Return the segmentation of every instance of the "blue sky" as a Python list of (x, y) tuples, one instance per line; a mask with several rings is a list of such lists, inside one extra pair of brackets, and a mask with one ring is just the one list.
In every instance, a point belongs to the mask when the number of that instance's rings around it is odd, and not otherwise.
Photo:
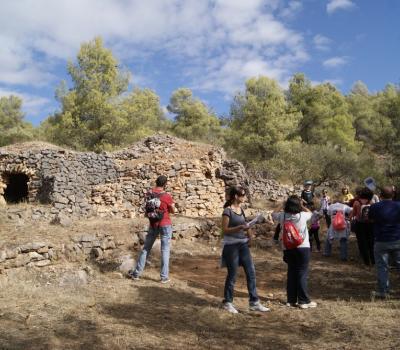
[(382, 90), (387, 83), (400, 83), (400, 0), (154, 0), (19, 0), (0, 2), (0, 96), (15, 94), (23, 97), (26, 119), (37, 125), (59, 107), (54, 98), (55, 89), (62, 79), (67, 79), (66, 62), (74, 59), (82, 42), (101, 36), (123, 66), (132, 72), (131, 86), (150, 87), (160, 96), (162, 106), (166, 106), (173, 91), (180, 87), (189, 87), (219, 115), (228, 115), (233, 95), (244, 87), (245, 80), (253, 76), (264, 75), (276, 79), (284, 89), (294, 72), (303, 72), (316, 84), (326, 81), (332, 82), (344, 93), (348, 92), (356, 80), (363, 80), (372, 92)]

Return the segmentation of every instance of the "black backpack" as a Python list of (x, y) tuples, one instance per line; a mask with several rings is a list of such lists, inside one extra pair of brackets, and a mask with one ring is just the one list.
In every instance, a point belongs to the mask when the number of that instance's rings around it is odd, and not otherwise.
[(149, 220), (151, 223), (155, 223), (159, 222), (163, 219), (164, 213), (160, 208), (161, 202), (160, 198), (163, 193), (164, 195), (164, 192), (157, 193), (157, 192), (150, 191), (146, 194), (145, 199), (145, 203), (144, 207), (145, 215)]
[(359, 221), (364, 223), (368, 223), (369, 221), (369, 215), (370, 205), (362, 205), (360, 211), (360, 217)]

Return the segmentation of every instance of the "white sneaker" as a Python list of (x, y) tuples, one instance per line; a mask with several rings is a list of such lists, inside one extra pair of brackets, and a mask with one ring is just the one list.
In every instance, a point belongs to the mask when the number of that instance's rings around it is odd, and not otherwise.
[(225, 302), (224, 304), (223, 302), (223, 308), (229, 312), (235, 314), (239, 313), (238, 312), (238, 311), (234, 306), (233, 304), (229, 302)]
[(298, 305), (297, 303), (286, 303), (285, 306), (290, 308), (290, 307), (294, 308), (299, 306)]
[(264, 306), (259, 302), (255, 302), (257, 303), (251, 304), (250, 303), (249, 308), (251, 311), (255, 311), (266, 312), (270, 311), (270, 309)]
[(317, 303), (315, 302), (309, 302), (311, 303), (303, 304), (298, 304), (299, 308), (304, 309), (312, 308), (316, 308), (317, 307)]
[(163, 278), (159, 281), (163, 284), (166, 284), (170, 282), (170, 279), (168, 278)]

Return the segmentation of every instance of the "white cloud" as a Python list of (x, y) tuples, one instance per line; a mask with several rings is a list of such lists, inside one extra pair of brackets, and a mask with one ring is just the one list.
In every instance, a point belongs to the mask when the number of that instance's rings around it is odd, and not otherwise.
[(321, 84), (325, 83), (329, 83), (335, 86), (342, 85), (343, 83), (343, 79), (339, 78), (335, 78), (337, 79), (326, 79), (322, 81), (318, 81), (314, 80), (311, 81), (312, 86), (320, 85)]
[(318, 34), (313, 37), (313, 43), (316, 49), (322, 51), (326, 51), (330, 50), (330, 45), (332, 42), (332, 40), (327, 37), (326, 37), (322, 35)]
[(22, 110), (29, 116), (36, 116), (40, 114), (44, 109), (49, 109), (51, 101), (47, 98), (40, 96), (32, 94), (21, 92), (17, 90), (9, 89), (0, 87), (0, 97), (7, 97), (11, 95), (17, 96), (21, 98), (23, 102), (22, 105)]
[(335, 68), (341, 66), (342, 66), (348, 63), (348, 59), (345, 57), (333, 57), (329, 59), (328, 59), (323, 62), (323, 66), (327, 68)]
[(356, 6), (355, 5), (351, 0), (329, 0), (327, 6), (327, 10), (328, 14), (331, 14), (337, 11), (338, 10), (348, 10)]
[[(55, 67), (65, 66), (66, 60), (74, 58), (82, 42), (90, 40), (99, 35), (104, 38), (106, 46), (112, 48), (114, 53), (125, 66), (141, 60), (145, 65), (148, 58), (163, 56), (172, 60), (177, 58), (181, 64), (175, 68), (192, 81), (192, 85), (201, 88), (230, 93), (243, 85), (245, 79), (253, 75), (265, 74), (284, 83), (297, 66), (309, 58), (304, 46), (302, 34), (290, 28), (279, 18), (287, 18), (301, 10), (301, 2), (293, 0), (288, 2), (281, 0), (209, 0), (205, 1), (191, 0), (111, 0), (21, 0), (4, 2), (0, 14), (0, 83), (17, 86), (39, 86), (55, 82)], [(146, 78), (133, 72), (133, 83), (138, 84), (146, 82)]]
[(291, 19), (295, 17), (303, 8), (303, 4), (300, 2), (302, 1), (294, 0), (289, 2), (287, 6), (288, 7), (283, 8), (280, 13), (280, 17), (284, 18), (285, 19)]

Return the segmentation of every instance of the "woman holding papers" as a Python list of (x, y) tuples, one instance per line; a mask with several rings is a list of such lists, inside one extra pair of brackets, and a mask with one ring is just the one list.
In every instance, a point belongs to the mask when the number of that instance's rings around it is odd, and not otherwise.
[(234, 285), (236, 280), (237, 272), (239, 266), (243, 266), (246, 276), (248, 292), (249, 292), (249, 309), (253, 311), (258, 311), (265, 312), (270, 310), (261, 304), (257, 295), (255, 270), (249, 247), (249, 243), (251, 236), (250, 224), (246, 222), (246, 218), (243, 210), (241, 206), (244, 203), (246, 194), (244, 188), (235, 186), (231, 188), (228, 194), (228, 199), (224, 206), (222, 217), (223, 248), (222, 253), (222, 266), (228, 268), (224, 291), (223, 308), (229, 312), (234, 313), (239, 313), (233, 304)]

